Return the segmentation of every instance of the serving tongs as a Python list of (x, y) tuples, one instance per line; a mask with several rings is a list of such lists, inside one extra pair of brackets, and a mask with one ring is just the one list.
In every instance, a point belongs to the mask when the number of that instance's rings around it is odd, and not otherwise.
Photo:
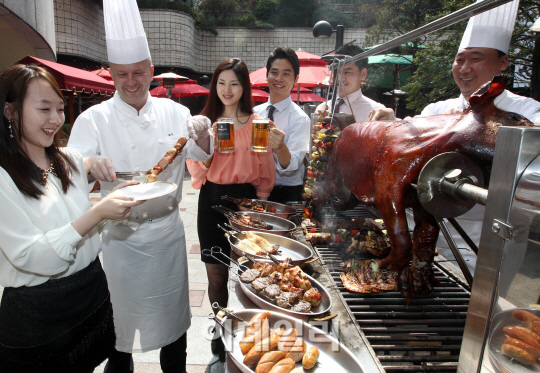
[(232, 202), (236, 204), (238, 204), (250, 199), (244, 198), (236, 198), (230, 197), (226, 195), (225, 195), (221, 197), (221, 199)]

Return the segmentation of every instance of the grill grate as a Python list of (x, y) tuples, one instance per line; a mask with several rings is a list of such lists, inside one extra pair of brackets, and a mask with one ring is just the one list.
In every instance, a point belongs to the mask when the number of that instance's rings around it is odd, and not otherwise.
[(349, 311), (351, 317), (358, 324), (386, 372), (456, 372), (470, 296), (470, 289), (438, 263), (434, 263), (434, 273), (440, 284), (434, 288), (432, 293), (417, 295), (415, 299), (411, 298), (408, 306), (405, 298), (398, 292), (385, 292), (370, 294), (353, 293), (344, 288), (339, 276), (342, 272), (341, 263), (347, 255), (344, 254), (344, 247), (315, 247)]

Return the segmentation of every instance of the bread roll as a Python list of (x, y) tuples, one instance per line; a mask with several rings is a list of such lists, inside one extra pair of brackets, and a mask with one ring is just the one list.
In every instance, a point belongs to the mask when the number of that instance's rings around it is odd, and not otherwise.
[(261, 329), (257, 332), (243, 338), (240, 344), (241, 351), (243, 355), (246, 355), (253, 346), (260, 341), (266, 338), (270, 337), (269, 320), (264, 318), (261, 323)]
[(301, 339), (297, 339), (296, 341), (288, 353), (287, 352), (286, 358), (290, 358), (294, 361), (297, 362), (301, 361), (306, 351), (307, 347), (306, 343), (302, 340)]
[(317, 361), (319, 357), (319, 350), (315, 347), (310, 347), (306, 352), (303, 357), (302, 361), (302, 365), (305, 369), (309, 369), (313, 368)]
[(291, 329), (287, 329), (279, 339), (278, 345), (278, 349), (282, 351), (288, 352), (292, 347), (296, 341), (298, 336), (298, 331), (294, 328), (289, 328)]
[(286, 352), (281, 351), (273, 351), (265, 353), (259, 362), (256, 368), (255, 373), (268, 373), (273, 368), (276, 363), (285, 358)]
[(275, 334), (270, 337), (262, 340), (254, 345), (251, 349), (247, 354), (243, 362), (246, 365), (251, 367), (256, 365), (265, 353), (276, 349), (278, 342), (278, 338)]
[(295, 363), (292, 359), (288, 358), (286, 358), (281, 360), (273, 366), (273, 368), (268, 372), (271, 373), (290, 373), (295, 367)]
[(259, 331), (261, 327), (261, 321), (264, 319), (269, 319), (272, 313), (268, 312), (263, 312), (254, 316), (250, 321), (246, 327), (244, 333), (244, 337), (246, 337)]

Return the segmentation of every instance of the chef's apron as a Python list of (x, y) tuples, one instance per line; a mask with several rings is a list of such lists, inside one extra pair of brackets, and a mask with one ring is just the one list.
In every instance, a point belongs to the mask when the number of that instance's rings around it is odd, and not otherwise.
[(108, 222), (102, 234), (103, 260), (103, 267), (107, 276), (113, 307), (114, 322), (117, 339), (116, 350), (124, 352), (144, 352), (157, 349), (174, 342), (187, 331), (191, 322), (187, 261), (184, 229), (178, 207), (166, 216), (150, 220), (132, 220), (121, 222)]

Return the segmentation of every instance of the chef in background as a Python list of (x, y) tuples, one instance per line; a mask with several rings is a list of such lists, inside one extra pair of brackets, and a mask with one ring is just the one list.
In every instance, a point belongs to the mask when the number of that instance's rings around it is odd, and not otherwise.
[[(461, 92), (459, 97), (430, 104), (422, 111), (421, 116), (461, 113), (468, 104), (469, 98), (476, 90), (506, 69), (508, 65), (508, 52), (520, 0), (513, 1), (471, 18), (466, 29), (454, 61), (452, 68), (454, 79)], [(533, 99), (517, 95), (506, 90), (493, 101), (499, 109), (520, 114), (532, 122), (540, 126), (540, 103)], [(468, 212), (456, 219), (461, 226), (478, 247), (479, 244), (485, 207), (478, 204)], [(395, 120), (394, 112), (390, 109), (371, 113), (372, 120)], [(469, 247), (453, 227), (448, 226), (458, 247)], [(436, 247), (445, 248), (449, 246), (441, 233)]]
[[(339, 98), (335, 101), (335, 108), (333, 111), (331, 101), (321, 104), (316, 108), (316, 112), (323, 112), (327, 109), (329, 113), (340, 113), (353, 114), (357, 122), (367, 121), (371, 111), (375, 109), (384, 109), (385, 106), (375, 101), (364, 96), (362, 92), (361, 87), (367, 76), (368, 71), (367, 66), (367, 58), (347, 64), (343, 67), (342, 80), (342, 84), (338, 94)], [(359, 46), (348, 44), (336, 50), (335, 54), (340, 55), (355, 56), (364, 52)]]
[(80, 151), (83, 155), (87, 172), (101, 181), (101, 194), (104, 198), (117, 183), (115, 171), (137, 171), (150, 169), (172, 148), (180, 137), (190, 137), (179, 155), (158, 177), (158, 181), (176, 183), (178, 187), (171, 193), (148, 201), (133, 211), (131, 218), (122, 222), (108, 222), (102, 232), (103, 265), (107, 278), (111, 295), (116, 336), (116, 349), (110, 357), (104, 372), (130, 372), (132, 364), (132, 353), (159, 349), (162, 372), (186, 372), (186, 336), (191, 320), (185, 235), (179, 209), (186, 158), (201, 161), (208, 159), (213, 153), (213, 138), (209, 131), (211, 123), (206, 117), (191, 117), (188, 109), (169, 99), (151, 97), (149, 91), (154, 69), (152, 65), (148, 44), (137, 5), (135, 0), (105, 0), (103, 4), (108, 58), (116, 92), (113, 98), (89, 109), (80, 115), (74, 125), (68, 145)]

